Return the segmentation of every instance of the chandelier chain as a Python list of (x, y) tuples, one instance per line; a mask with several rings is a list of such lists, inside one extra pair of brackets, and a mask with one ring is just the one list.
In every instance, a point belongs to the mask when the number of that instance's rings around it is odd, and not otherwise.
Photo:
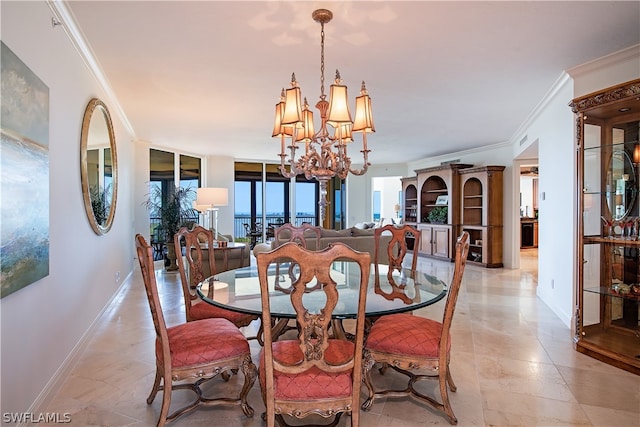
[(325, 38), (324, 27), (324, 23), (321, 23), (321, 78), (321, 84), (320, 88), (321, 92), (320, 99), (325, 101), (326, 97), (326, 96), (324, 92), (324, 77), (325, 73), (324, 58), (324, 44)]

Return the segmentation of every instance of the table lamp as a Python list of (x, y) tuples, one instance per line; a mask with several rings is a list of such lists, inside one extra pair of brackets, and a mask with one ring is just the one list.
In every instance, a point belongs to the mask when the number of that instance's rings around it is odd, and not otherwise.
[(202, 207), (206, 207), (206, 210), (214, 213), (210, 217), (210, 229), (215, 229), (215, 240), (218, 241), (218, 206), (228, 206), (228, 188), (212, 188), (197, 188), (197, 196), (195, 206)]

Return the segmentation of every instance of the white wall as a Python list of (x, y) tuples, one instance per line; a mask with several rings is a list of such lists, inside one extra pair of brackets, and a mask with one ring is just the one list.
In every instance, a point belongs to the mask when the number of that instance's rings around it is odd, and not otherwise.
[[(539, 225), (538, 234), (538, 279), (537, 294), (561, 319), (569, 327), (573, 304), (572, 300), (574, 282), (575, 238), (572, 225), (575, 219), (575, 145), (573, 141), (574, 118), (568, 104), (573, 97), (573, 85), (571, 79), (565, 77), (559, 80), (556, 88), (546, 100), (545, 106), (523, 130), (529, 141), (538, 141), (538, 165), (539, 169), (538, 190)], [(519, 141), (523, 135), (518, 135), (514, 140)]]
[(373, 177), (372, 183), (373, 191), (380, 191), (380, 219), (396, 219), (396, 213), (394, 210), (394, 206), (400, 203), (399, 194), (402, 189), (402, 184), (401, 180), (402, 176), (394, 176), (390, 177)]
[[(347, 195), (346, 218), (347, 216), (346, 227), (350, 227), (359, 222), (370, 221), (373, 216), (372, 209), (372, 198), (373, 186), (372, 181), (373, 177), (386, 177), (407, 176), (408, 172), (407, 165), (403, 164), (390, 164), (386, 165), (373, 165), (369, 167), (368, 171), (365, 175), (359, 176), (349, 175), (346, 180)], [(370, 148), (375, 149), (370, 143)]]
[[(13, 2), (1, 1), (2, 41), (49, 87), (50, 109), (49, 145), (50, 177), (50, 275), (0, 300), (1, 322), (1, 412), (24, 412), (42, 403), (65, 361), (73, 355), (92, 325), (119, 287), (115, 279), (116, 272), (120, 272), (122, 282), (133, 269), (132, 200), (129, 183), (132, 179), (132, 149), (129, 135), (107, 96), (102, 91), (61, 27), (51, 27), (52, 13), (45, 2)], [(118, 204), (112, 229), (104, 236), (95, 235), (86, 218), (81, 190), (80, 173), (80, 132), (85, 107), (92, 97), (102, 98), (110, 110), (115, 130), (119, 170)]]

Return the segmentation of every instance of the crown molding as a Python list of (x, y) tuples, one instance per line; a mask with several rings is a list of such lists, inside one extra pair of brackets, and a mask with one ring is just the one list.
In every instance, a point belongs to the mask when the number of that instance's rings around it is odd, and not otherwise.
[(100, 86), (104, 91), (111, 104), (118, 113), (126, 129), (134, 140), (137, 139), (133, 128), (112, 89), (95, 56), (84, 35), (77, 25), (72, 13), (67, 7), (64, 1), (58, 0), (46, 0), (46, 2), (58, 22), (55, 24), (62, 27), (83, 61)]
[(567, 70), (567, 73), (574, 79), (583, 75), (588, 74), (601, 69), (610, 67), (614, 65), (632, 60), (637, 60), (640, 55), (640, 44), (636, 44), (592, 61), (574, 67)]

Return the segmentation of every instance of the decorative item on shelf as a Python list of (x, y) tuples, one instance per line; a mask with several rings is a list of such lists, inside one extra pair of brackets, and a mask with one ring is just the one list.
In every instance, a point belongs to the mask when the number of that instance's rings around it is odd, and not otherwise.
[(441, 195), (437, 197), (435, 205), (448, 205), (448, 195)]
[(202, 214), (203, 207), (209, 214), (209, 228), (215, 232), (214, 240), (218, 241), (218, 207), (228, 205), (228, 188), (211, 188), (198, 188), (196, 201), (194, 202), (194, 208), (198, 209)]
[[(355, 119), (352, 121), (347, 100), (347, 86), (343, 84), (337, 69), (335, 82), (330, 87), (329, 101), (324, 92), (324, 24), (330, 22), (333, 17), (331, 10), (319, 9), (312, 12), (312, 18), (321, 25), (320, 98), (316, 106), (320, 113), (321, 122), (319, 132), (314, 132), (313, 114), (309, 109), (307, 99), (301, 104), (302, 95), (294, 74), (292, 74), (291, 88), (282, 91), (280, 101), (276, 106), (275, 122), (272, 137), (281, 137), (280, 171), (283, 176), (289, 178), (303, 173), (307, 179), (316, 179), (320, 185), (319, 203), (321, 220), (325, 218), (327, 203), (327, 182), (336, 176), (343, 180), (350, 173), (357, 175), (364, 175), (370, 165), (368, 159), (367, 132), (375, 132), (371, 109), (371, 101), (363, 80), (360, 95), (356, 99)], [(353, 141), (352, 132), (362, 132), (363, 136), (362, 150), (363, 156), (363, 169), (351, 169), (351, 160), (347, 152), (347, 145)], [(296, 158), (297, 144), (304, 144), (304, 154)], [(288, 155), (285, 148), (286, 137), (291, 137)], [(327, 124), (334, 128), (334, 134), (330, 135)], [(285, 164), (289, 165), (288, 172)]]
[(446, 206), (437, 206), (430, 211), (427, 216), (428, 222), (438, 224), (443, 224), (447, 222), (448, 214), (448, 210)]
[(603, 216), (601, 216), (602, 221), (605, 228), (605, 232), (606, 236), (604, 237), (613, 238), (614, 236), (614, 229), (615, 223), (616, 221), (612, 218), (608, 219)]

